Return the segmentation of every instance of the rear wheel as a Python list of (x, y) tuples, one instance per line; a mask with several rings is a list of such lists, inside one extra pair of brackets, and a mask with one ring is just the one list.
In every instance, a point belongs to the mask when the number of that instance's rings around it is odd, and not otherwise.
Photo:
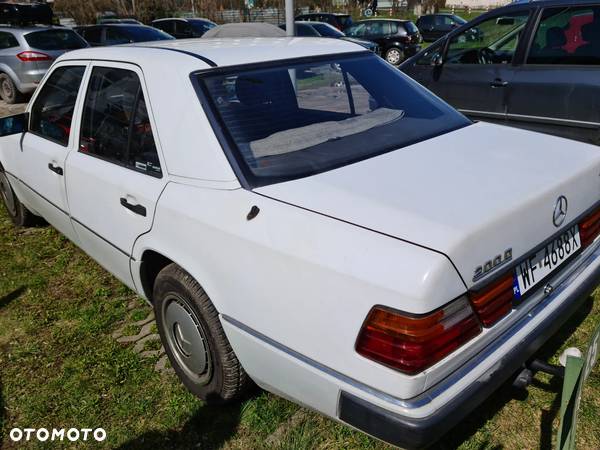
[(23, 96), (18, 90), (15, 84), (12, 80), (8, 75), (4, 73), (0, 73), (0, 95), (5, 102), (11, 104), (22, 102)]
[(234, 400), (243, 394), (252, 383), (234, 353), (228, 341), (219, 319), (218, 313), (206, 293), (194, 278), (174, 263), (161, 270), (155, 281), (153, 294), (155, 315), (158, 328), (165, 350), (175, 371), (185, 386), (194, 394), (208, 403), (219, 404)]
[(17, 226), (28, 226), (36, 224), (36, 216), (31, 213), (18, 199), (9, 182), (8, 177), (1, 165), (0, 167), (0, 196), (7, 212), (13, 223)]
[(393, 65), (398, 65), (403, 61), (404, 57), (403, 51), (400, 49), (396, 47), (392, 47), (386, 51), (385, 57), (386, 61)]

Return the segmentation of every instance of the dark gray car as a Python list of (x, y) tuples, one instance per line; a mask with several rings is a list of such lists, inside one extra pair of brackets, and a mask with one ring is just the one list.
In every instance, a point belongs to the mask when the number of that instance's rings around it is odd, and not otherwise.
[[(485, 14), (452, 32), (402, 64), (402, 70), (471, 118), (501, 123), (593, 143), (600, 144), (600, 1), (585, 0), (574, 3), (570, 0), (546, 1), (517, 3)], [(471, 39), (475, 29), (480, 39)]]
[(0, 27), (0, 95), (4, 101), (11, 104), (21, 101), (24, 95), (33, 92), (50, 66), (57, 57), (70, 50), (88, 47), (87, 43), (72, 30), (61, 27), (42, 27), (38, 26), (26, 27), (10, 27)]

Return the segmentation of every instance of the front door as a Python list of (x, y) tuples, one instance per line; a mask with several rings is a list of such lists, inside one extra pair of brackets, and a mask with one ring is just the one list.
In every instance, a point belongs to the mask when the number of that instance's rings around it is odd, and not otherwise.
[(71, 153), (66, 161), (67, 179), (67, 189), (73, 225), (80, 238), (81, 247), (128, 286), (133, 287), (129, 266), (133, 246), (136, 238), (151, 229), (155, 206), (166, 182), (155, 136), (156, 128), (147, 102), (148, 96), (140, 69), (133, 65), (108, 62), (93, 64), (85, 95), (77, 150)]
[(69, 209), (65, 188), (65, 161), (69, 152), (76, 146), (76, 138), (72, 132), (72, 120), (77, 111), (78, 95), (86, 69), (87, 63), (73, 63), (69, 62), (56, 66), (37, 95), (32, 100), (30, 111), (30, 119), (29, 132), (23, 134), (18, 162), (21, 188), (20, 192), (24, 199), (24, 203), (30, 206), (32, 210), (41, 215), (51, 224), (69, 238), (77, 242), (76, 236), (70, 222)]
[(593, 143), (600, 144), (600, 84), (598, 80), (600, 57), (600, 42), (596, 40), (600, 17), (595, 17), (600, 5), (589, 4), (584, 6), (563, 6), (544, 9), (525, 62), (516, 72), (509, 88), (507, 121), (512, 125)]
[(513, 60), (527, 24), (529, 10), (489, 18), (451, 37), (446, 47), (443, 65), (431, 68), (431, 81), (427, 84), (429, 88), (453, 106), (473, 118), (500, 121), (505, 120), (507, 88), (512, 79), (514, 71)]

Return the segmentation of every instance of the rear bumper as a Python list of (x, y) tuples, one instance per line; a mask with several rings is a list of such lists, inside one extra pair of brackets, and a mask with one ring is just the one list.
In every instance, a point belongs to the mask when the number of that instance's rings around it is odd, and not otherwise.
[[(600, 284), (600, 246), (596, 248), (560, 286), (509, 329), (507, 335), (517, 334), (529, 326), (536, 316), (543, 314), (545, 308), (553, 304), (559, 304), (518, 342), (511, 344), (498, 361), (475, 379), (462, 387), (458, 394), (448, 399), (430, 415), (423, 417), (411, 417), (394, 412), (370, 402), (351, 393), (341, 390), (338, 407), (338, 416), (340, 420), (366, 433), (392, 444), (407, 448), (420, 448), (434, 443), (472, 411), (523, 365), (567, 320), (584, 303), (588, 296)], [(414, 404), (430, 402), (438, 394), (429, 391), (410, 401)], [(443, 390), (450, 390), (451, 386), (445, 386)]]

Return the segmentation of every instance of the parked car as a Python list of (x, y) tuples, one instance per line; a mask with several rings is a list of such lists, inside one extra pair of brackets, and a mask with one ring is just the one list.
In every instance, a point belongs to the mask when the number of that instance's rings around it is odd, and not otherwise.
[(262, 22), (243, 22), (241, 23), (228, 23), (216, 26), (207, 31), (202, 37), (203, 39), (224, 38), (263, 38), (286, 37), (286, 33), (281, 29), (273, 24)]
[[(374, 52), (379, 53), (378, 45), (370, 41), (349, 37), (328, 23), (320, 22), (295, 22), (296, 31), (296, 35), (300, 37), (322, 37), (347, 40), (360, 45)], [(282, 30), (286, 30), (286, 25), (281, 23), (280, 27)]]
[(404, 59), (417, 53), (421, 48), (420, 44), (422, 40), (421, 36), (417, 28), (413, 22), (405, 20), (385, 19), (371, 19), (356, 22), (345, 31), (347, 36), (367, 40), (374, 42), (379, 46), (381, 54), (390, 64), (397, 65), (401, 63)]
[(174, 38), (168, 34), (155, 28), (143, 25), (108, 24), (109, 25), (96, 25), (77, 27), (74, 29), (92, 46), (107, 46), (125, 44), (137, 42), (147, 42), (154, 41), (173, 40)]
[(33, 92), (48, 69), (57, 57), (70, 50), (83, 48), (88, 46), (86, 42), (72, 30), (60, 27), (30, 26), (32, 27), (0, 27), (0, 95), (5, 102), (11, 104), (23, 101), (26, 95)]
[(159, 333), (174, 370), (190, 391), (211, 404), (238, 399), (252, 380), (269, 391), (276, 392), (378, 438), (403, 447), (426, 445), (439, 438), (517, 371), (584, 301), (600, 280), (600, 211), (598, 200), (600, 153), (595, 147), (540, 134), (470, 120), (374, 54), (353, 43), (337, 40), (275, 38), (165, 42), (76, 51), (54, 63), (23, 114), (0, 120), (0, 191), (13, 222), (24, 226), (39, 214), (153, 306)]
[(302, 14), (296, 17), (295, 21), (323, 22), (325, 22), (333, 26), (339, 30), (343, 31), (352, 25), (352, 18), (350, 14), (335, 13), (330, 13), (321, 12), (317, 13), (312, 13)]
[(144, 25), (139, 20), (132, 18), (105, 18), (100, 20), (99, 19), (98, 24), (121, 24), (140, 25)]
[(454, 14), (444, 13), (421, 15), (415, 23), (425, 42), (430, 42), (435, 41), (448, 33), (454, 29), (466, 23), (466, 20)]
[[(600, 110), (595, 103), (600, 94), (600, 84), (597, 75), (600, 56), (600, 1), (586, 1), (575, 4), (567, 0), (553, 0), (519, 3), (491, 11), (453, 31), (444, 39), (419, 53), (402, 65), (402, 70), (470, 117), (553, 134), (592, 143), (600, 144)], [(481, 40), (468, 39), (474, 29), (480, 30)]]
[(161, 30), (169, 34), (177, 39), (194, 38), (201, 37), (209, 30), (217, 26), (215, 23), (207, 19), (197, 18), (165, 18), (154, 20), (151, 24), (152, 26)]
[(51, 6), (45, 3), (12, 3), (2, 2), (0, 5), (0, 24), (18, 26), (33, 25), (38, 24), (53, 25), (53, 12)]

